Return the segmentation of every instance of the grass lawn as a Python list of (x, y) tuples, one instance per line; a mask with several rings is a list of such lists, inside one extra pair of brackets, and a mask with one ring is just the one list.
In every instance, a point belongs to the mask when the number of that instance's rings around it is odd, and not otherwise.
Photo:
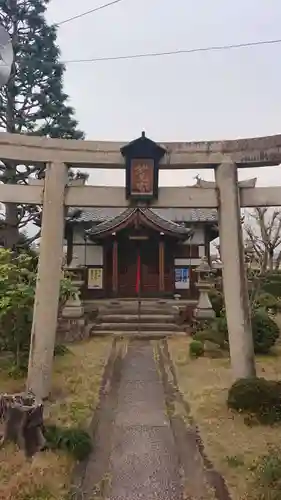
[[(111, 348), (111, 339), (93, 339), (69, 347), (70, 351), (65, 356), (56, 358), (54, 365), (53, 389), (50, 401), (46, 406), (44, 419), (46, 423), (53, 423), (63, 426), (80, 426), (86, 429), (91, 420), (93, 412), (98, 403), (100, 382)], [(63, 500), (68, 492), (74, 460), (64, 452), (45, 452), (37, 454), (31, 462), (26, 461), (21, 451), (12, 446), (5, 446), (0, 452), (0, 500)], [(6, 371), (0, 368), (0, 382), (1, 392), (17, 392), (24, 389), (24, 380), (15, 381), (9, 378)]]
[[(273, 427), (263, 426), (250, 427), (245, 425), (243, 416), (229, 412), (226, 405), (227, 393), (232, 381), (229, 359), (212, 359), (205, 357), (191, 360), (189, 356), (189, 338), (169, 339), (169, 349), (177, 374), (179, 389), (190, 406), (192, 415), (199, 428), (201, 436), (204, 442), (207, 455), (215, 467), (225, 478), (232, 496), (233, 500), (249, 499), (254, 500), (261, 498), (268, 500), (281, 500), (281, 489), (280, 496), (270, 496), (260, 497), (253, 483), (253, 473), (251, 469), (255, 460), (268, 452), (269, 448), (281, 444), (281, 425)], [(275, 353), (269, 356), (257, 357), (257, 371), (259, 376), (271, 379), (281, 379), (281, 348), (278, 347)]]

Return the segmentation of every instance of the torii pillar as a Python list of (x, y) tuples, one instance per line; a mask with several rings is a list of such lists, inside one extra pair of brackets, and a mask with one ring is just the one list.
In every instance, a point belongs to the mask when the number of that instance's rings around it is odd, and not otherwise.
[(225, 161), (215, 169), (216, 186), (218, 191), (219, 209), (219, 228), (220, 244), (223, 267), (222, 269), (224, 298), (226, 310), (229, 341), (231, 363), (234, 377), (236, 379), (255, 376), (255, 361), (247, 281), (245, 266), (243, 238), (240, 216), (240, 202), (237, 169), (237, 165), (229, 161)]
[(66, 165), (59, 163), (52, 163), (47, 165), (45, 179), (41, 233), (39, 262), (34, 307), (29, 359), (27, 389), (32, 391), (38, 399), (46, 399), (50, 394), (54, 351), (56, 336), (60, 287), (62, 272), (63, 244), (65, 216), (64, 207), (65, 189), (68, 178)]

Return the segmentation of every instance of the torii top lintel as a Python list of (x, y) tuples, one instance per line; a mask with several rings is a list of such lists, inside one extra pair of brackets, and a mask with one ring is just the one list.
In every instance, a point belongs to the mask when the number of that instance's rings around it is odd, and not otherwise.
[[(38, 165), (50, 162), (56, 163), (58, 167), (61, 163), (80, 168), (115, 168), (120, 169), (125, 167), (122, 150), (126, 152), (134, 142), (128, 144), (115, 141), (99, 141), (60, 139), (53, 139), (44, 137), (30, 136), (22, 134), (12, 134), (1, 132), (0, 137), (1, 161), (14, 161), (20, 164), (31, 164)], [(213, 167), (227, 160), (241, 167), (257, 167), (281, 164), (281, 135), (242, 139), (217, 141), (187, 142), (165, 142), (154, 146), (163, 150), (163, 155), (159, 163), (159, 168), (171, 170), (175, 169), (204, 168)]]

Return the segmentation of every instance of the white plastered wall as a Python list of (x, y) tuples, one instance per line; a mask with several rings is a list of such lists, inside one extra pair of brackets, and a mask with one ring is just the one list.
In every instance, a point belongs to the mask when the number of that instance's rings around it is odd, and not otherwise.
[[(184, 258), (174, 258), (174, 265), (178, 267), (187, 268), (198, 266), (201, 262), (201, 258), (206, 256), (205, 247), (205, 227), (193, 227), (194, 233), (192, 239), (185, 241), (184, 244), (187, 245), (198, 246), (199, 254), (199, 258), (192, 258), (188, 257)], [(175, 282), (175, 286), (176, 290), (182, 290), (190, 288), (190, 278), (188, 277), (187, 281), (183, 282)]]
[(197, 227), (196, 226), (191, 228), (189, 229), (191, 229), (195, 232), (194, 233), (191, 239), (192, 240), (188, 240), (184, 243), (188, 244), (197, 245), (204, 245), (205, 243), (205, 228), (201, 226)]
[(75, 260), (76, 265), (82, 266), (86, 265), (87, 266), (103, 266), (103, 249), (102, 245), (98, 245), (88, 241), (86, 247), (86, 252), (85, 249), (85, 242), (83, 236), (83, 232), (78, 228), (74, 228), (73, 237), (73, 260)]
[[(191, 240), (188, 240), (183, 243), (186, 245), (198, 245), (199, 249), (199, 258), (195, 259), (191, 259), (192, 261), (191, 263), (189, 259), (175, 259), (175, 265), (199, 265), (200, 262), (202, 257), (205, 257), (206, 254), (205, 249), (205, 231), (204, 227), (196, 227), (191, 229), (195, 230), (194, 231), (194, 234)], [(185, 262), (182, 261), (187, 261)]]

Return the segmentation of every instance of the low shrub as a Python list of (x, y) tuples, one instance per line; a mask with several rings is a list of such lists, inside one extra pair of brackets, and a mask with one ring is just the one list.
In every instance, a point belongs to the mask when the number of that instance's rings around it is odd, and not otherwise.
[(258, 295), (256, 299), (254, 304), (255, 308), (260, 309), (262, 309), (266, 311), (272, 311), (273, 314), (277, 314), (280, 310), (281, 308), (281, 304), (280, 299), (269, 293), (263, 293), (259, 295)]
[(276, 297), (281, 297), (281, 273), (277, 271), (273, 272), (268, 272), (264, 275), (263, 280), (262, 287), (262, 291), (270, 294)]
[[(254, 346), (255, 354), (267, 354), (275, 344), (280, 334), (278, 326), (274, 320), (264, 309), (257, 309), (253, 311), (251, 320), (252, 322), (252, 327)], [(200, 340), (209, 340), (218, 344), (222, 348), (228, 347), (228, 333), (226, 315), (222, 315), (213, 321), (211, 329), (207, 330), (208, 334), (208, 339), (205, 331), (203, 335), (199, 334), (194, 336)]]
[(195, 341), (199, 341), (203, 343), (207, 341), (212, 343), (216, 345), (221, 349), (224, 349), (226, 346), (225, 337), (224, 333), (220, 332), (216, 327), (216, 325), (212, 326), (212, 327), (202, 331), (197, 332), (193, 337)]
[(227, 326), (227, 319), (225, 314), (222, 314), (221, 316), (215, 319), (214, 324), (214, 325), (218, 332), (220, 332), (225, 335), (224, 336), (225, 340), (228, 341)]
[(44, 427), (44, 434), (46, 441), (46, 449), (57, 449), (65, 451), (72, 454), (76, 460), (81, 461), (87, 458), (92, 448), (91, 438), (87, 432), (79, 428), (61, 428), (55, 425), (49, 425)]
[(280, 332), (278, 327), (276, 323), (265, 311), (261, 310), (256, 310), (252, 316), (252, 327), (255, 353), (260, 354), (267, 354), (274, 345), (279, 337)]
[(189, 351), (190, 357), (195, 358), (197, 358), (204, 355), (204, 343), (198, 340), (194, 340), (190, 343), (189, 347)]
[(221, 349), (228, 349), (228, 336), (226, 318), (223, 314), (222, 316), (216, 318), (205, 323), (202, 328), (197, 330), (193, 337), (196, 340), (198, 340), (204, 343), (204, 342), (208, 341), (217, 345)]
[(207, 330), (209, 330), (211, 327), (212, 329), (213, 319), (203, 319), (205, 320), (194, 318), (192, 322), (193, 336), (200, 332)]
[(240, 412), (244, 412), (255, 416), (260, 423), (269, 424), (280, 421), (281, 419), (281, 382), (263, 379), (265, 378), (251, 377), (253, 378), (239, 379), (233, 384), (229, 390), (228, 395), (227, 404), (229, 408)]
[(70, 353), (70, 351), (66, 345), (62, 344), (56, 344), (54, 350), (54, 356), (58, 357), (62, 357)]
[[(14, 359), (14, 363), (19, 370), (26, 370), (29, 350), (36, 282), (37, 273), (33, 257), (24, 253), (16, 254), (10, 250), (0, 248), (0, 351), (11, 352)], [(60, 287), (59, 308), (61, 308), (68, 298), (73, 296), (77, 290), (69, 276), (61, 279)]]
[(255, 500), (281, 500), (281, 451), (277, 447), (269, 450), (267, 454), (260, 457), (256, 460), (251, 469), (253, 474), (253, 485), (255, 493)]
[(223, 293), (220, 291), (216, 289), (212, 289), (209, 291), (209, 295), (210, 301), (212, 305), (213, 310), (215, 311), (216, 317), (219, 317), (224, 307), (224, 302)]
[(226, 457), (226, 461), (230, 467), (235, 468), (241, 467), (241, 466), (245, 465), (245, 463), (243, 457), (238, 455), (232, 455)]

